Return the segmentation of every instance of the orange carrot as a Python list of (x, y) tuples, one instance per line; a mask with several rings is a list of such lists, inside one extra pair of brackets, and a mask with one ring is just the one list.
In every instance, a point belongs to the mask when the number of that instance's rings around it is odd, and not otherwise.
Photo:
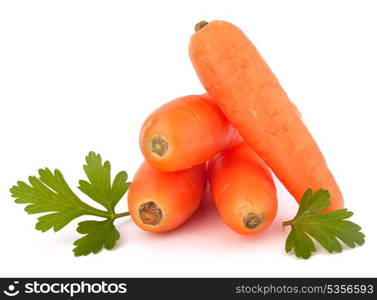
[(209, 94), (216, 102), (226, 117), (258, 154), (271, 168), (288, 190), (299, 202), (304, 192), (309, 188), (315, 190), (322, 188), (330, 191), (332, 203), (328, 210), (337, 209), (343, 207), (343, 200), (341, 192), (322, 155), (319, 148), (276, 78), (255, 47), (240, 29), (229, 23), (222, 21), (214, 21), (210, 23), (202, 22), (196, 26), (197, 32), (192, 36), (190, 44), (190, 56), (195, 69), (203, 85)]
[(198, 165), (186, 170), (174, 172), (162, 172), (153, 168), (145, 161), (135, 175), (128, 193), (128, 205), (130, 214), (135, 223), (141, 228), (147, 231), (154, 232), (164, 232), (172, 230), (184, 223), (198, 208), (204, 195), (206, 184), (206, 169), (204, 164)]
[(232, 146), (241, 141), (238, 133), (229, 123), (225, 118), (216, 104), (206, 95), (192, 95), (176, 99), (162, 106), (156, 110), (147, 118), (142, 127), (140, 135), (140, 148), (146, 160), (154, 167), (162, 171), (175, 171), (185, 169), (208, 160), (217, 153)]
[(209, 178), (212, 197), (223, 220), (230, 228), (239, 233), (244, 234), (252, 234), (260, 232), (267, 228), (272, 222), (276, 215), (277, 207), (276, 189), (270, 171), (266, 165), (247, 143), (243, 143), (218, 155), (209, 162)]

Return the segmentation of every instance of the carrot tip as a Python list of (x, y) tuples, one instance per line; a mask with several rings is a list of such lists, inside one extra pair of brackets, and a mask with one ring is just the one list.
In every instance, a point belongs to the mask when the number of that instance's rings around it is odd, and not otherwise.
[(249, 213), (243, 218), (243, 222), (246, 228), (251, 229), (255, 229), (260, 226), (263, 222), (263, 220), (258, 214), (254, 213)]
[(152, 154), (156, 156), (161, 158), (162, 157), (167, 153), (169, 146), (168, 141), (167, 143), (166, 139), (159, 135), (157, 135), (152, 138), (149, 143), (149, 147)]
[(161, 222), (162, 218), (162, 212), (155, 202), (151, 201), (144, 203), (139, 207), (139, 216), (143, 224), (152, 225), (154, 226), (159, 224)]
[(195, 32), (197, 32), (207, 25), (209, 23), (205, 21), (201, 21), (195, 25)]

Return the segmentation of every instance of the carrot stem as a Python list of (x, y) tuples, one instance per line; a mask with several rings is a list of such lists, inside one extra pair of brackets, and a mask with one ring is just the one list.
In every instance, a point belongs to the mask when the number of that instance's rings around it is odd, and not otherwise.
[(205, 21), (201, 21), (195, 25), (195, 32), (197, 32), (207, 25), (209, 23)]
[(246, 228), (250, 229), (254, 229), (256, 228), (263, 223), (263, 222), (262, 218), (255, 213), (249, 213), (243, 218), (243, 222)]
[(152, 201), (148, 201), (148, 202), (142, 204), (139, 208), (139, 212), (140, 218), (144, 224), (153, 225), (157, 225), (161, 222), (162, 218), (162, 212), (161, 210), (156, 203)]
[(169, 147), (168, 141), (167, 143), (166, 139), (159, 135), (157, 135), (150, 140), (150, 146), (151, 152), (155, 155), (159, 157), (163, 157), (167, 152)]

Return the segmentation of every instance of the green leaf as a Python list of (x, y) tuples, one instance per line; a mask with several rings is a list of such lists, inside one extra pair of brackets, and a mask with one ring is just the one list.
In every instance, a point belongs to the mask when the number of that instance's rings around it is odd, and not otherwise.
[(110, 200), (110, 202), (112, 205), (113, 210), (115, 207), (122, 198), (124, 195), (128, 190), (131, 184), (131, 182), (127, 182), (128, 176), (126, 172), (122, 171), (118, 173), (114, 179), (112, 186)]
[(84, 165), (84, 170), (90, 182), (83, 180), (79, 180), (79, 189), (95, 201), (107, 209), (110, 213), (114, 214), (114, 208), (127, 191), (130, 185), (127, 181), (127, 173), (123, 171), (117, 174), (112, 184), (111, 183), (111, 166), (108, 160), (103, 163), (100, 155), (93, 152), (90, 152), (86, 158), (86, 165)]
[(288, 253), (293, 249), (296, 256), (299, 257), (305, 258), (305, 259), (310, 257), (312, 252), (316, 251), (315, 245), (311, 239), (306, 233), (295, 228), (292, 228), (292, 229), (286, 241), (286, 252)]
[(327, 208), (330, 204), (330, 194), (327, 190), (321, 189), (320, 189), (313, 195), (312, 189), (308, 188), (310, 189), (307, 189), (302, 198), (300, 202), (300, 204), (298, 212), (295, 218), (306, 215), (320, 212)]
[(58, 169), (52, 172), (48, 168), (39, 170), (39, 178), (34, 176), (29, 177), (29, 184), (20, 181), (14, 186), (10, 190), (12, 197), (16, 198), (15, 203), (30, 204), (25, 207), (25, 211), (31, 214), (51, 212), (39, 218), (35, 228), (42, 231), (47, 231), (52, 228), (55, 232), (61, 229), (74, 219), (83, 215), (108, 216), (106, 212), (98, 210), (81, 201), (77, 196), (70, 188), (66, 182), (62, 174)]
[(104, 221), (86, 221), (79, 223), (77, 231), (86, 235), (73, 243), (76, 245), (73, 253), (77, 256), (86, 255), (99, 252), (103, 248), (112, 249), (120, 236), (113, 223), (115, 219), (129, 215), (129, 212), (115, 214), (115, 207), (119, 201), (127, 191), (130, 185), (127, 181), (127, 173), (124, 171), (119, 172), (111, 184), (111, 167), (108, 161), (102, 163), (101, 155), (91, 152), (86, 157), (86, 165), (84, 165), (84, 169), (89, 181), (79, 180), (79, 189), (91, 198), (106, 208), (106, 211), (95, 208), (82, 201), (70, 188), (59, 170), (53, 172), (47, 169), (39, 169), (39, 177), (33, 176), (29, 176), (29, 183), (20, 181), (10, 189), (12, 197), (16, 198), (15, 203), (27, 204), (24, 210), (30, 214), (42, 213), (36, 224), (36, 229), (40, 230), (44, 232), (52, 228), (55, 232), (60, 230), (73, 220), (81, 216), (90, 215), (104, 218)]
[(316, 251), (312, 238), (316, 240), (320, 245), (330, 253), (342, 252), (342, 242), (349, 247), (353, 248), (357, 245), (362, 245), (365, 241), (365, 235), (360, 231), (361, 227), (354, 223), (347, 220), (354, 214), (346, 209), (342, 209), (320, 213), (330, 205), (330, 195), (327, 190), (319, 189), (314, 195), (309, 188), (304, 194), (301, 200), (299, 209), (294, 219), (283, 223), (284, 226), (291, 225), (291, 231), (286, 241), (286, 252), (288, 253), (293, 250), (296, 256), (302, 258), (308, 259), (312, 253)]
[(102, 248), (111, 249), (115, 246), (116, 242), (120, 237), (120, 235), (113, 223), (113, 220), (109, 219), (104, 221), (93, 221), (95, 220), (80, 222), (77, 231), (82, 234), (85, 234), (85, 236), (75, 241), (74, 244), (76, 246), (73, 250), (75, 256), (80, 256), (87, 255), (91, 253), (97, 254)]

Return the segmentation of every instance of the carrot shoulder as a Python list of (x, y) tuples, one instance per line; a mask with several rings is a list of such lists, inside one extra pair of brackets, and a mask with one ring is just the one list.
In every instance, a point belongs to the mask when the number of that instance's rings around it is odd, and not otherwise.
[(192, 216), (199, 206), (204, 195), (206, 184), (206, 169), (204, 164), (195, 166), (186, 170), (174, 172), (162, 172), (153, 168), (145, 161), (135, 175), (128, 193), (128, 207), (132, 218), (139, 227), (147, 231), (154, 232), (164, 232), (172, 230), (181, 225)]
[(270, 172), (263, 160), (257, 155), (247, 143), (243, 143), (218, 155), (209, 162), (209, 179), (212, 197), (223, 220), (230, 228), (239, 233), (244, 234), (254, 234), (262, 231), (270, 225), (275, 217), (277, 209), (276, 189)]
[(175, 99), (167, 103), (156, 110), (147, 118), (142, 127), (140, 134), (140, 148), (145, 158), (153, 167), (163, 171), (173, 171), (182, 170), (203, 162), (209, 159), (217, 153), (236, 144), (241, 141), (239, 134), (228, 122), (216, 104), (206, 95), (191, 95)]
[(210, 96), (214, 99), (231, 124), (239, 131), (241, 135), (270, 167), (292, 195), (299, 201), (306, 189), (311, 188), (315, 190), (322, 188), (330, 190), (332, 203), (328, 210), (337, 209), (343, 207), (343, 200), (340, 190), (321, 153), (319, 148), (283, 89), (277, 79), (252, 43), (239, 28), (227, 22), (221, 21), (214, 21), (207, 24), (203, 24), (197, 28), (198, 32), (192, 36), (189, 49), (191, 60), (200, 80)]

